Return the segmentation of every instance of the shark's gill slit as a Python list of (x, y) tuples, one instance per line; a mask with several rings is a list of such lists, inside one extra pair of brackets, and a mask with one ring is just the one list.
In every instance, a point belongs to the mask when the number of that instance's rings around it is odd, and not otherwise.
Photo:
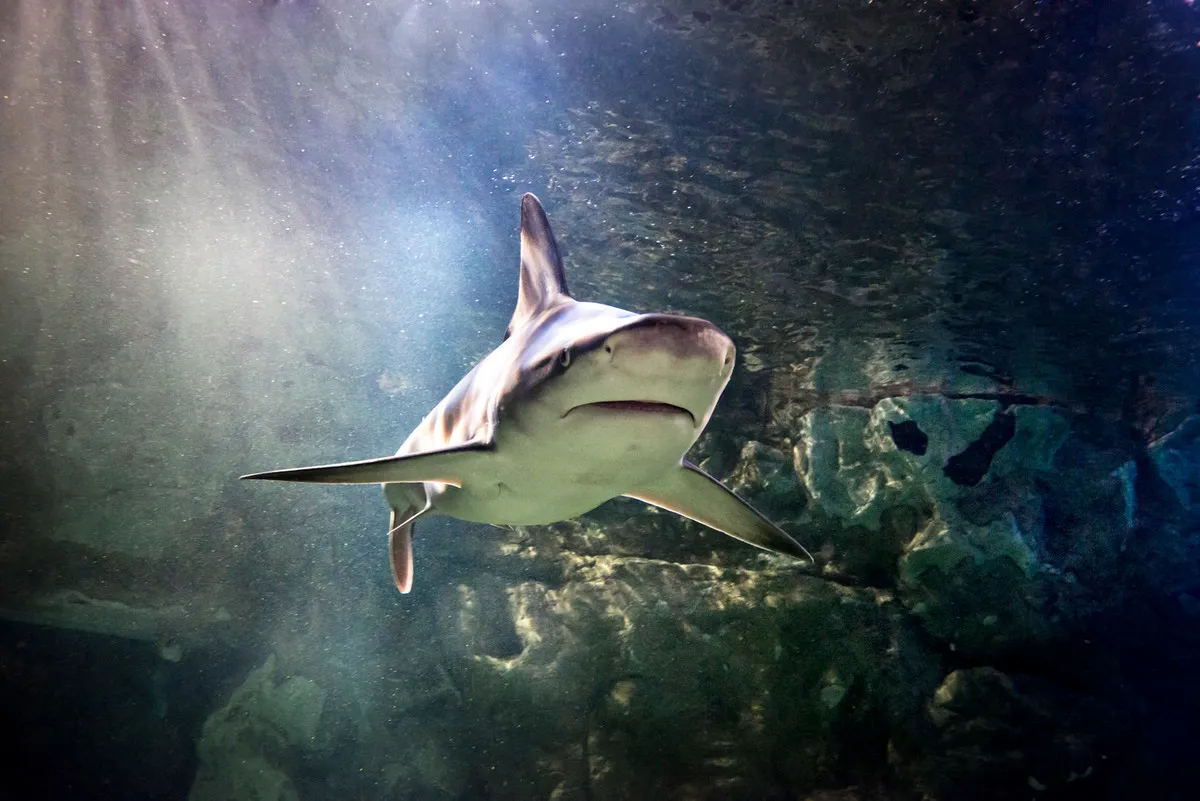
[[(422, 514), (439, 513), (467, 521), (503, 525), (537, 525), (574, 518), (621, 494), (674, 512), (757, 547), (801, 559), (811, 558), (802, 546), (714, 478), (683, 458), (703, 431), (730, 376), (734, 343), (713, 324), (700, 318), (663, 314), (637, 314), (602, 304), (576, 301), (568, 294), (560, 252), (541, 203), (529, 193), (522, 198), (520, 272), (517, 304), (502, 343), (470, 371), (411, 433), (394, 457), (254, 474), (243, 478), (329, 483), (382, 483), (392, 513), (389, 550), (396, 587), (407, 593), (412, 585), (412, 528)], [(589, 358), (601, 342), (608, 360)], [(508, 642), (500, 652), (516, 653), (516, 646)]]

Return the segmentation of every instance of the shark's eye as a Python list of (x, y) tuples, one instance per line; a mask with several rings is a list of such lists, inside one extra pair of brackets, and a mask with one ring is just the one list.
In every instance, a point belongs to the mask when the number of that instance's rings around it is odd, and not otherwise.
[(567, 367), (570, 365), (572, 357), (571, 351), (569, 347), (565, 347), (560, 353), (558, 357), (558, 362), (561, 367)]

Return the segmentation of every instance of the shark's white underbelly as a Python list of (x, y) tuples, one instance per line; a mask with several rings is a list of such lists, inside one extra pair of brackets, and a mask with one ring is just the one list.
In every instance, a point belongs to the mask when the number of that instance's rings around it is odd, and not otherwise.
[(465, 477), (461, 488), (449, 487), (433, 501), (437, 511), (463, 520), (501, 525), (537, 525), (569, 519), (586, 512), (608, 500), (632, 491), (677, 466), (698, 435), (688, 415), (661, 413), (624, 413), (588, 408), (549, 425), (509, 423), (498, 427), (495, 450), (480, 459), (478, 473)]

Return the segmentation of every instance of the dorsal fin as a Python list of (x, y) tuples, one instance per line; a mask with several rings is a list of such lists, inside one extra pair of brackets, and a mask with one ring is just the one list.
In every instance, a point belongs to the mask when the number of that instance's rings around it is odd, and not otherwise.
[(537, 197), (527, 192), (522, 198), (521, 208), (520, 251), (520, 277), (518, 302), (505, 334), (506, 339), (514, 331), (542, 311), (569, 297), (561, 255), (548, 219)]

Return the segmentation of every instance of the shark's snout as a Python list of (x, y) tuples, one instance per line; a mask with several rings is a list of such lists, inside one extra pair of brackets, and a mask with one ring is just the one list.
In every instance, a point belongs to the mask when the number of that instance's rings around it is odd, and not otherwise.
[(681, 362), (702, 363), (706, 369), (715, 370), (719, 375), (726, 376), (732, 369), (735, 351), (732, 341), (718, 327), (700, 318), (669, 315), (645, 315), (636, 323), (611, 334), (604, 342), (603, 349), (613, 365), (619, 369), (662, 371)]
[(699, 318), (662, 314), (634, 316), (599, 340), (592, 340), (577, 361), (572, 356), (549, 391), (557, 397), (562, 419), (582, 410), (595, 414), (645, 417), (652, 413), (661, 419), (682, 417), (688, 420), (687, 432), (693, 437), (703, 428), (732, 372), (735, 352), (732, 341), (712, 323)]

